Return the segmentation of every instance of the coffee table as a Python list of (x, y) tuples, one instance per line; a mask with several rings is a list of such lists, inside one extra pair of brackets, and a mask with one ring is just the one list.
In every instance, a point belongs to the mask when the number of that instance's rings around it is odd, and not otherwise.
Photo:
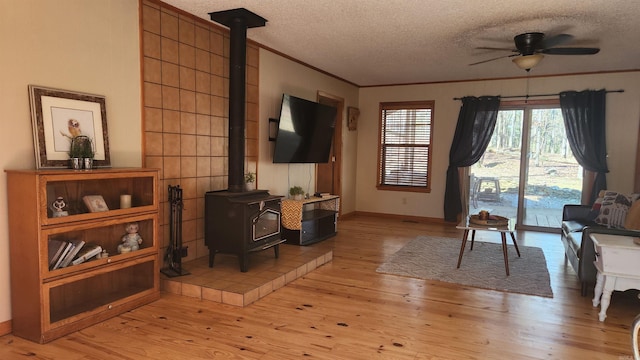
[(470, 231), (472, 232), (471, 239), (471, 244), (470, 251), (472, 251), (475, 238), (476, 231), (488, 231), (499, 232), (501, 236), (503, 253), (506, 275), (509, 276), (509, 268), (507, 250), (507, 245), (506, 234), (509, 233), (516, 250), (518, 257), (520, 257), (520, 253), (514, 233), (515, 229), (515, 222), (513, 219), (509, 219), (508, 224), (499, 226), (489, 225), (482, 225), (471, 223), (469, 221), (469, 217), (465, 217), (467, 218), (455, 227), (464, 230), (457, 266), (459, 269)]

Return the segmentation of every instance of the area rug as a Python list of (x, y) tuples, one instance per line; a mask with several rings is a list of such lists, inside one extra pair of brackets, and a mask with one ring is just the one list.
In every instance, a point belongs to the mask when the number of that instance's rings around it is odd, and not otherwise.
[(390, 257), (388, 261), (378, 267), (377, 272), (423, 279), (434, 280), (473, 287), (552, 298), (553, 294), (550, 284), (550, 278), (544, 254), (541, 248), (519, 245), (521, 257), (517, 256), (514, 246), (508, 244), (508, 254), (510, 275), (506, 277), (502, 248), (500, 243), (492, 243), (475, 241), (473, 250), (470, 251), (470, 241), (468, 241), (462, 260), (460, 268), (456, 269), (461, 243), (461, 239), (427, 236), (420, 236), (410, 242)]

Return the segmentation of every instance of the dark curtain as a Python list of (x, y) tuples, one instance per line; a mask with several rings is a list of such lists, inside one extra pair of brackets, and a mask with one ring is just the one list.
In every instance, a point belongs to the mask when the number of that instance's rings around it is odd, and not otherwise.
[(484, 96), (482, 97), (462, 97), (462, 105), (450, 151), (448, 168), (446, 178), (446, 186), (444, 204), (445, 221), (457, 221), (458, 214), (462, 213), (462, 206), (458, 168), (471, 166), (481, 158), (488, 145), (494, 130), (501, 99), (497, 96)]
[(586, 170), (596, 174), (589, 196), (589, 204), (593, 204), (600, 190), (606, 189), (606, 174), (608, 170), (606, 159), (605, 123), (606, 97), (606, 90), (586, 90), (582, 92), (570, 91), (560, 92), (560, 104), (568, 140), (574, 156), (580, 165)]

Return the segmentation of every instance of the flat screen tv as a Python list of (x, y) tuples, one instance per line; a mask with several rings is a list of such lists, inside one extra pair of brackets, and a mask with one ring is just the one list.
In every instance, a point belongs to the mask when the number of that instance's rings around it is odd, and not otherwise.
[(287, 94), (283, 94), (273, 159), (273, 163), (325, 163), (329, 161), (332, 142), (335, 128), (336, 108), (326, 105), (292, 96)]

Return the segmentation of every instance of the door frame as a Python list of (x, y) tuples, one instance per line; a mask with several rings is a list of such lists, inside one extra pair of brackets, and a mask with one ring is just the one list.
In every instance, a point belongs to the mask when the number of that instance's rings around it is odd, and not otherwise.
[[(337, 111), (336, 116), (336, 124), (333, 139), (333, 152), (332, 157), (333, 163), (333, 179), (332, 179), (335, 195), (341, 196), (341, 180), (342, 158), (342, 134), (345, 102), (343, 98), (321, 91), (317, 91), (317, 99), (319, 103), (327, 104), (336, 107)], [(316, 165), (316, 171), (315, 182), (317, 186), (317, 173), (318, 165)]]
[[(542, 100), (519, 100), (505, 101), (500, 104), (500, 110), (524, 110), (523, 116), (520, 164), (518, 197), (516, 228), (522, 230), (531, 230), (535, 231), (556, 233), (559, 229), (534, 226), (524, 224), (524, 200), (525, 190), (523, 186), (524, 182), (528, 175), (527, 172), (530, 159), (527, 156), (530, 146), (530, 140), (531, 114), (528, 110), (535, 109), (556, 107), (559, 108), (559, 99), (546, 99)], [(464, 181), (463, 186), (464, 193), (463, 198), (468, 200), (463, 203), (466, 212), (469, 212), (469, 205), (468, 201), (470, 194), (470, 171), (471, 167), (466, 167), (462, 173)], [(581, 190), (584, 195), (584, 182)]]

